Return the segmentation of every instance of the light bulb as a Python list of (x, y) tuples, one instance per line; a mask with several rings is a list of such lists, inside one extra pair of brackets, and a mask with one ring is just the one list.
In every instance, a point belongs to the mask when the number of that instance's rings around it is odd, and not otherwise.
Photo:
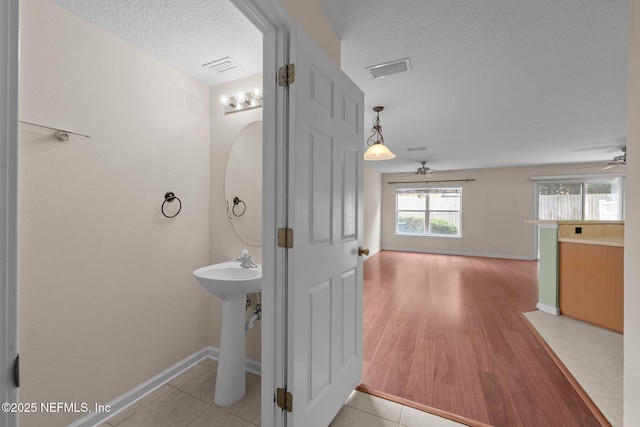
[(238, 92), (235, 96), (235, 98), (238, 103), (242, 103), (246, 102), (247, 98), (246, 93), (242, 92)]
[(252, 97), (256, 99), (261, 99), (263, 98), (263, 94), (261, 89), (259, 88), (255, 88), (252, 92)]
[(258, 100), (254, 98), (251, 98), (249, 101), (249, 103), (251, 107), (255, 107), (259, 105)]
[(225, 94), (223, 94), (219, 96), (219, 103), (224, 106), (226, 106), (230, 105), (231, 101), (229, 97)]

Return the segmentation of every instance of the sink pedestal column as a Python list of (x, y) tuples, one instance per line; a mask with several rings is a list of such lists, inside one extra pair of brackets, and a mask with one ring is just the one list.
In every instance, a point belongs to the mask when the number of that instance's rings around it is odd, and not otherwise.
[(244, 397), (246, 392), (245, 371), (245, 313), (246, 295), (227, 301), (222, 301), (222, 332), (220, 346), (220, 353), (217, 371), (214, 403), (219, 406), (230, 406)]

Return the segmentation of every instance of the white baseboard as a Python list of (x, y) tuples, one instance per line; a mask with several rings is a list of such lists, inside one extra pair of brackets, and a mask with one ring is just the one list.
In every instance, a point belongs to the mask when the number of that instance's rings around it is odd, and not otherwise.
[(480, 257), (499, 258), (507, 259), (526, 260), (536, 260), (536, 257), (520, 256), (503, 254), (491, 253), (474, 252), (460, 251), (450, 251), (436, 250), (417, 248), (408, 248), (388, 247), (384, 247), (380, 249), (383, 250), (409, 252), (427, 253), (447, 255), (472, 256)]
[[(219, 349), (209, 346), (189, 356), (153, 377), (111, 401), (106, 405), (110, 408), (109, 412), (94, 412), (89, 414), (68, 426), (69, 427), (94, 427), (101, 423), (111, 416), (132, 404), (190, 368), (206, 358), (210, 358), (215, 360), (219, 360)], [(245, 370), (254, 374), (261, 375), (261, 364), (248, 358), (245, 361)]]
[[(261, 375), (261, 363), (245, 357), (245, 371), (258, 375)], [(202, 350), (207, 350), (207, 357), (213, 359), (217, 361), (219, 360), (219, 349), (214, 347), (210, 346)]]
[(380, 252), (380, 250), (382, 249), (378, 248), (377, 249), (370, 251), (369, 255), (366, 256), (365, 261), (371, 257), (372, 256), (379, 252)]
[(544, 312), (555, 315), (560, 315), (560, 311), (558, 307), (555, 307), (539, 303), (537, 303), (537, 309)]

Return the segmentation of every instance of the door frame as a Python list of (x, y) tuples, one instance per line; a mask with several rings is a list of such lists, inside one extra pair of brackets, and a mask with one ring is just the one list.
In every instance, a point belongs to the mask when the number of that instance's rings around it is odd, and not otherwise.
[[(2, 54), (0, 58), (0, 99), (7, 100), (0, 105), (0, 128), (2, 132), (0, 144), (0, 238), (2, 255), (0, 259), (0, 273), (2, 277), (0, 285), (0, 307), (2, 326), (0, 330), (0, 358), (2, 362), (3, 372), (0, 378), (0, 394), (3, 402), (18, 402), (18, 390), (13, 381), (13, 370), (15, 358), (18, 352), (18, 294), (17, 261), (18, 247), (17, 242), (18, 150), (18, 20), (19, 0), (6, 0), (0, 7), (0, 50)], [(0, 424), (9, 427), (18, 426), (18, 414), (1, 411), (0, 416)]]
[(267, 427), (284, 427), (286, 422), (284, 411), (275, 408), (275, 393), (276, 387), (286, 388), (286, 288), (286, 249), (277, 246), (277, 227), (286, 227), (288, 210), (287, 201), (287, 155), (286, 145), (288, 128), (287, 124), (287, 89), (278, 86), (276, 80), (276, 70), (288, 62), (288, 41), (287, 30), (293, 21), (278, 0), (230, 0), (263, 34), (263, 90), (264, 94), (263, 117), (263, 172), (262, 265), (262, 303), (263, 307), (261, 349), (261, 425)]

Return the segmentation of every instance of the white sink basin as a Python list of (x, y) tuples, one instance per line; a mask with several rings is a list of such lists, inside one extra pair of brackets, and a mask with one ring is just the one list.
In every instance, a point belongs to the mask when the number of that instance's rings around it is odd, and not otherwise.
[(216, 385), (214, 395), (214, 403), (219, 406), (229, 406), (242, 399), (246, 392), (245, 375), (245, 348), (244, 344), (245, 326), (245, 303), (247, 294), (261, 291), (261, 265), (254, 268), (242, 268), (239, 261), (231, 261), (203, 267), (194, 271), (195, 278), (205, 289), (219, 298), (222, 302), (222, 327), (220, 343), (220, 351), (216, 379)]
[(261, 292), (261, 265), (254, 268), (242, 268), (239, 261), (229, 261), (212, 265), (195, 270), (193, 274), (198, 282), (208, 291), (218, 297), (221, 301), (226, 301), (241, 297), (244, 298), (246, 294)]

